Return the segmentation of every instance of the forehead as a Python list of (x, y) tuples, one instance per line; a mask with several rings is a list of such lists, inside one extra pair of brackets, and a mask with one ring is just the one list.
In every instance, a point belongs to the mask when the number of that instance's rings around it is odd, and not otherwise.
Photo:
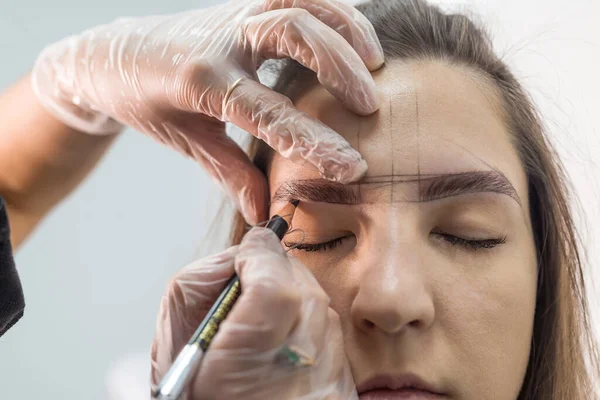
[[(503, 122), (498, 96), (494, 88), (483, 77), (462, 67), (449, 66), (438, 63), (415, 63), (406, 64), (396, 63), (389, 65), (373, 74), (380, 96), (380, 110), (374, 114), (366, 117), (354, 114), (348, 110), (321, 86), (316, 86), (296, 101), (296, 107), (321, 121), (342, 135), (363, 155), (369, 167), (366, 179), (419, 174), (446, 174), (477, 170), (500, 170), (515, 188), (522, 199), (526, 199), (526, 179), (516, 152), (511, 143), (510, 135)], [(276, 154), (273, 160), (270, 176), (271, 193), (286, 180), (318, 178), (318, 173), (308, 167), (296, 165)]]

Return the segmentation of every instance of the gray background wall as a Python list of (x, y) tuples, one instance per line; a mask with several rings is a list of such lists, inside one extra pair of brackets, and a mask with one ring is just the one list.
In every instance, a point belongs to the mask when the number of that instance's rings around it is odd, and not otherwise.
[[(194, 259), (223, 247), (221, 240), (203, 241), (222, 198), (216, 187), (199, 167), (135, 132), (128, 131), (111, 150), (98, 168), (81, 187), (50, 215), (16, 255), (25, 290), (27, 305), (25, 318), (0, 340), (0, 384), (3, 399), (103, 399), (108, 397), (107, 386), (128, 386), (130, 390), (143, 388), (146, 375), (146, 358), (154, 332), (156, 313), (161, 295), (170, 275)], [(600, 129), (598, 123), (600, 80), (600, 49), (599, 6), (596, 0), (546, 1), (495, 0), (485, 1), (472, 0), (460, 3), (478, 12), (496, 35), (496, 43), (531, 91), (540, 106), (572, 176), (585, 213), (581, 219), (590, 260), (599, 260), (600, 252), (591, 243), (600, 243), (600, 166)], [(93, 1), (55, 0), (0, 0), (0, 89), (6, 88), (29, 70), (37, 54), (46, 44), (91, 26), (107, 22), (116, 17), (169, 13), (216, 4), (220, 1), (190, 0), (115, 0)], [(113, 390), (111, 398), (134, 398), (132, 391), (125, 397), (123, 391)], [(592, 301), (597, 309), (599, 296), (593, 294)], [(599, 267), (600, 263), (593, 261), (589, 267)], [(591, 283), (598, 294), (599, 285)]]

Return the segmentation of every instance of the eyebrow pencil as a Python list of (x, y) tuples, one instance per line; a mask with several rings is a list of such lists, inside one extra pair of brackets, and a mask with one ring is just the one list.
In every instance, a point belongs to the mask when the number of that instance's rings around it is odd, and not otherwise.
[[(209, 311), (189, 341), (179, 354), (157, 388), (152, 391), (153, 398), (163, 400), (174, 400), (179, 398), (202, 361), (203, 356), (217, 332), (221, 323), (225, 319), (241, 293), (241, 284), (238, 276), (234, 274)], [(289, 228), (290, 223), (299, 201), (292, 200), (270, 219), (265, 228), (271, 229), (281, 241)]]

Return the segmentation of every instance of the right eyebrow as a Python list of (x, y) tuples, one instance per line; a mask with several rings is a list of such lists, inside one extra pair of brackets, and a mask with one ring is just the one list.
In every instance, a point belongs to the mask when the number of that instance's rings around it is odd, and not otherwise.
[(295, 180), (289, 181), (283, 184), (277, 189), (270, 202), (287, 202), (293, 200), (339, 204), (354, 205), (361, 203), (361, 199), (354, 191), (351, 186), (335, 182), (322, 179), (310, 179), (306, 180)]

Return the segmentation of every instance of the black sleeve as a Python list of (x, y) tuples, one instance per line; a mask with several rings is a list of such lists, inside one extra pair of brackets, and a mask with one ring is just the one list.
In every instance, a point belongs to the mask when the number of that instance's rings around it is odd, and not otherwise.
[(10, 239), (10, 233), (4, 200), (0, 196), (0, 337), (19, 320), (23, 315), (25, 304), (21, 283), (15, 266)]

